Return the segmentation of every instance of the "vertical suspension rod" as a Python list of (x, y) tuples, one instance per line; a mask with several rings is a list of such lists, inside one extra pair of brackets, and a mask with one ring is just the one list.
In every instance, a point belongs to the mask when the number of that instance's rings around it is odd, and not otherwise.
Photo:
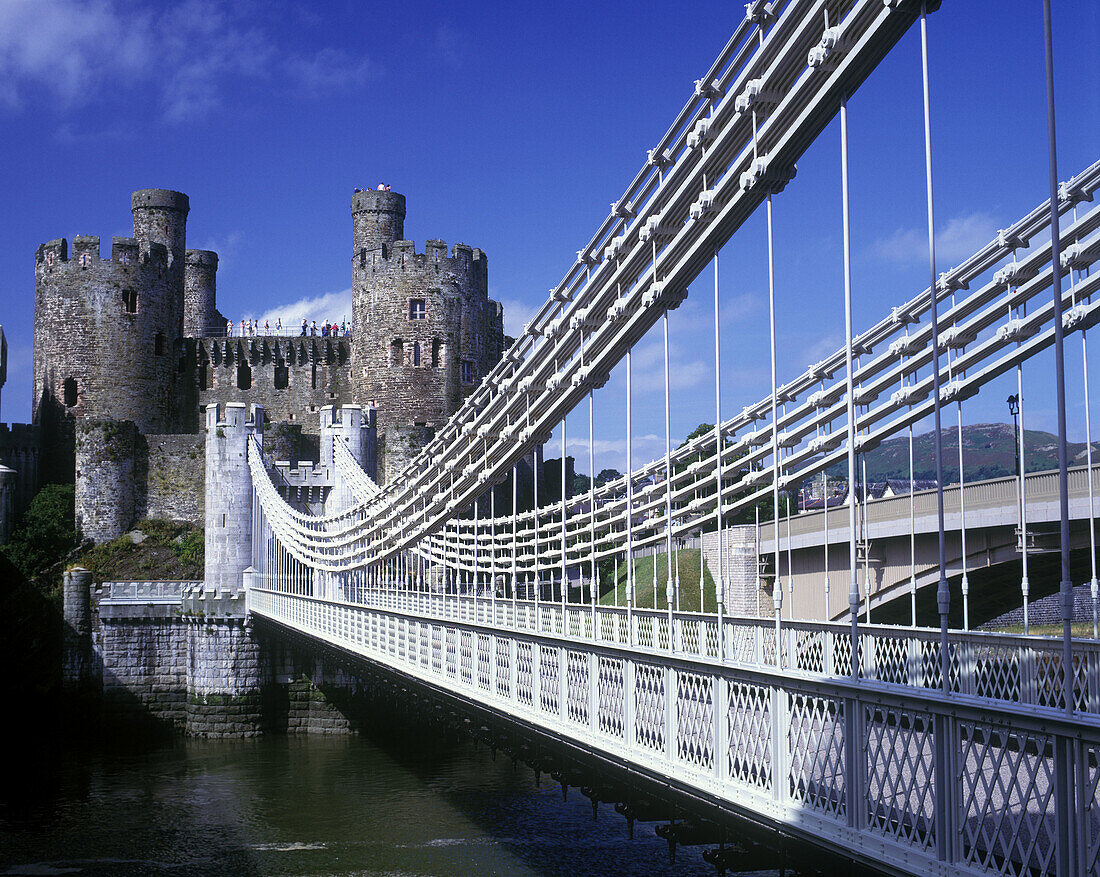
[(847, 443), (849, 556), (849, 585), (848, 596), (851, 631), (851, 674), (854, 680), (859, 676), (858, 624), (859, 596), (856, 539), (857, 532), (855, 487), (856, 479), (855, 438), (855, 413), (853, 376), (853, 333), (849, 204), (849, 188), (847, 134), (847, 114), (846, 97), (842, 97), (840, 107), (841, 139), (842, 204), (845, 319), (845, 336)]
[(932, 343), (932, 361), (934, 408), (934, 439), (937, 492), (937, 522), (939, 578), (937, 592), (937, 601), (940, 620), (940, 666), (944, 693), (950, 693), (950, 661), (948, 637), (949, 623), (950, 595), (946, 571), (946, 544), (944, 514), (943, 471), (943, 453), (941, 427), (941, 412), (939, 354), (938, 297), (936, 271), (931, 135), (927, 24), (927, 7), (922, 2), (921, 19), (921, 51), (924, 119), (927, 219), (930, 282), (930, 308)]

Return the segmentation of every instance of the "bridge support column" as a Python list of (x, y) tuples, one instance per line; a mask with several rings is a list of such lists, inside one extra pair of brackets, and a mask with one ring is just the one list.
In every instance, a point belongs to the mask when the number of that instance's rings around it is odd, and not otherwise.
[(222, 411), (217, 403), (206, 407), (205, 530), (205, 580), (208, 587), (236, 593), (242, 586), (244, 571), (253, 563), (252, 531), (252, 482), (247, 456), (248, 438), (254, 434), (262, 440), (265, 410), (259, 405), (251, 405), (251, 418), (245, 403), (226, 403)]

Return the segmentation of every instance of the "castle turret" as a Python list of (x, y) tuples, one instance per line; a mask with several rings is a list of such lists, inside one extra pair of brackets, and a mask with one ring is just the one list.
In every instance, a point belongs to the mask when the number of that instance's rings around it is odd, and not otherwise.
[(225, 335), (225, 325), (216, 309), (216, 275), (218, 264), (218, 254), (212, 251), (188, 249), (185, 254), (184, 299), (183, 335), (196, 338)]
[(406, 200), (404, 195), (387, 191), (368, 190), (355, 192), (351, 206), (353, 218), (353, 257), (362, 260), (375, 251), (381, 250), (403, 237), (403, 225), (406, 212)]
[(134, 237), (140, 242), (160, 243), (167, 248), (172, 263), (181, 267), (184, 258), (186, 234), (186, 221), (189, 210), (189, 200), (186, 194), (166, 189), (145, 189), (134, 192), (131, 198), (134, 229)]
[(229, 402), (222, 407), (216, 404), (207, 405), (206, 412), (205, 535), (205, 580), (207, 588), (226, 589), (235, 593), (242, 585), (243, 573), (252, 563), (252, 484), (247, 451), (249, 435), (263, 436), (264, 408), (253, 404), (251, 420), (246, 404)]

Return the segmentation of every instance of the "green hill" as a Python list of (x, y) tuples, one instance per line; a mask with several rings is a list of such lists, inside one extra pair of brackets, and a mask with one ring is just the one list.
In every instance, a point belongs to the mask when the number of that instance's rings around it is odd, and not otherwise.
[[(962, 431), (964, 468), (967, 481), (1011, 475), (1015, 470), (1015, 445), (1012, 424), (990, 423), (964, 426)], [(909, 479), (908, 436), (890, 438), (866, 455), (867, 477), (870, 482), (889, 479)], [(1057, 437), (1049, 432), (1025, 429), (1024, 436), (1026, 470), (1030, 472), (1057, 468)], [(914, 437), (914, 475), (916, 479), (935, 479), (934, 433), (930, 431)], [(958, 427), (942, 429), (944, 481), (948, 483), (958, 482)], [(1085, 460), (1085, 443), (1069, 442), (1068, 447), (1070, 465), (1083, 464)], [(846, 478), (847, 472), (845, 463), (829, 469), (830, 477)], [(1093, 441), (1093, 460), (1100, 463), (1100, 443)]]

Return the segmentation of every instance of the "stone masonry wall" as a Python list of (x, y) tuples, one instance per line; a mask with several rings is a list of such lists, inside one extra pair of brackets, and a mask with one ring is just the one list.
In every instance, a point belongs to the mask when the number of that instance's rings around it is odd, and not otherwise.
[(260, 647), (245, 619), (204, 619), (200, 617), (186, 617), (187, 666), (187, 731), (190, 735), (205, 737), (245, 737), (258, 735), (262, 728), (262, 684)]
[[(722, 535), (723, 554), (722, 558), (725, 587), (725, 611), (735, 615), (757, 616), (759, 610), (757, 580), (757, 550), (754, 524), (724, 527)], [(713, 580), (718, 582), (718, 533), (712, 532), (702, 535), (702, 553)]]
[(184, 522), (201, 527), (204, 523), (205, 459), (205, 435), (201, 433), (176, 435), (147, 435), (140, 441), (137, 455), (135, 519), (153, 518)]
[(142, 728), (154, 726), (162, 730), (185, 731), (187, 723), (187, 642), (186, 629), (180, 618), (161, 618), (106, 622), (102, 624), (99, 651), (102, 660), (104, 713), (107, 724)]
[(137, 426), (131, 421), (118, 421), (84, 417), (77, 424), (75, 453), (76, 461), (75, 511), (77, 528), (82, 537), (100, 542), (112, 540), (130, 528), (135, 516), (135, 454), (138, 437)]
[(349, 338), (298, 338), (204, 339), (195, 343), (196, 372), (194, 376), (198, 389), (199, 409), (215, 402), (237, 402), (262, 405), (271, 420), (300, 423), (304, 432), (315, 434), (319, 431), (319, 411), (323, 406), (350, 404), (352, 395), (351, 345)]

